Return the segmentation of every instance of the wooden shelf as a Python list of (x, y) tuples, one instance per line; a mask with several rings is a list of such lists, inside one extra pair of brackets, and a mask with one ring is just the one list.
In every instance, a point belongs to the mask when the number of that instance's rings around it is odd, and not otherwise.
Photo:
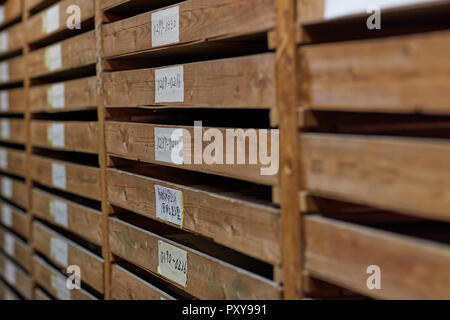
[(0, 226), (0, 248), (2, 248), (7, 255), (15, 261), (23, 268), (29, 272), (31, 272), (32, 267), (31, 262), (31, 249), (29, 245), (18, 237), (4, 228)]
[(14, 291), (9, 288), (3, 280), (0, 280), (0, 299), (5, 300), (21, 300), (21, 299)]
[(95, 55), (95, 31), (89, 31), (82, 34), (44, 48), (31, 52), (27, 58), (27, 73), (32, 78), (47, 76), (53, 74), (71, 70), (73, 72), (77, 69), (91, 65), (92, 67), (94, 65), (96, 60)]
[(111, 296), (113, 300), (175, 300), (172, 296), (168, 294), (142, 279), (131, 272), (118, 265), (112, 265), (112, 273)]
[(19, 206), (23, 208), (28, 208), (28, 200), (27, 187), (24, 181), (14, 178), (0, 174), (0, 180), (1, 186), (0, 188), (2, 197), (6, 198)]
[[(115, 57), (132, 53), (143, 53), (169, 46), (179, 46), (213, 41), (217, 39), (223, 40), (239, 36), (251, 35), (268, 31), (274, 28), (275, 24), (274, 0), (186, 0), (172, 6), (163, 8), (105, 25), (102, 31), (102, 42), (105, 57)], [(157, 28), (159, 22), (164, 23), (167, 16), (171, 17), (173, 29), (160, 35)]]
[(27, 170), (26, 160), (26, 156), (25, 152), (20, 150), (10, 148), (6, 148), (0, 147), (5, 156), (6, 161), (3, 161), (1, 170), (5, 173), (11, 174), (23, 177), (25, 177)]
[(47, 227), (40, 222), (34, 221), (33, 224), (33, 245), (36, 250), (47, 257), (51, 262), (60, 267), (65, 268), (71, 265), (78, 265), (82, 271), (83, 269), (82, 281), (101, 293), (104, 292), (103, 274), (104, 266), (103, 259), (84, 248)]
[[(69, 31), (66, 26), (67, 15), (66, 13), (69, 6), (74, 5), (79, 6), (81, 13), (81, 20), (82, 28), (84, 22), (94, 17), (94, 1), (90, 0), (62, 0), (45, 10), (37, 14), (30, 17), (26, 24), (26, 31), (27, 29), (26, 39), (28, 43), (33, 43), (44, 39), (65, 31)], [(39, 4), (37, 3), (31, 3), (26, 5), (28, 9)]]
[(4, 201), (0, 200), (1, 216), (1, 224), (10, 229), (24, 238), (27, 239), (29, 238), (29, 225), (27, 213), (11, 205)]
[[(109, 225), (110, 230), (109, 237), (110, 248), (112, 253), (148, 271), (157, 276), (162, 277), (157, 271), (163, 269), (158, 267), (159, 263), (158, 250), (167, 244), (176, 251), (185, 253), (187, 266), (185, 286), (182, 279), (175, 280), (164, 278), (165, 280), (199, 299), (280, 299), (280, 288), (276, 283), (244, 270), (205, 254), (176, 243), (155, 234), (132, 225), (115, 218), (109, 218)], [(146, 243), (146, 249), (142, 248), (141, 243)], [(230, 283), (237, 283), (229, 287)]]
[(30, 98), (30, 111), (34, 113), (43, 112), (53, 113), (60, 112), (86, 110), (96, 108), (97, 101), (96, 78), (94, 77), (89, 77), (87, 78), (77, 79), (54, 84), (48, 84), (31, 87), (29, 92)]
[(36, 147), (46, 148), (64, 151), (71, 151), (97, 154), (99, 149), (98, 141), (99, 135), (97, 122), (73, 121), (57, 121), (33, 120), (31, 123), (31, 144)]
[(10, 285), (26, 299), (31, 299), (32, 295), (32, 283), (30, 275), (27, 273), (10, 259), (4, 255), (5, 254), (0, 253), (0, 276)]
[(2, 31), (0, 37), (4, 37), (4, 41), (0, 47), (0, 56), (8, 55), (14, 52), (20, 52), (24, 45), (24, 30), (23, 25), (20, 23), (12, 26)]
[(0, 117), (0, 141), (5, 142), (19, 144), (25, 144), (27, 140), (26, 137), (26, 124), (24, 120), (20, 119), (14, 119), (4, 118)]
[(21, 56), (17, 56), (19, 57), (10, 58), (1, 62), (0, 63), (0, 85), (8, 85), (20, 82), (24, 80), (25, 76), (25, 59)]
[(275, 95), (274, 70), (275, 55), (271, 53), (260, 54), (242, 57), (192, 63), (176, 66), (182, 73), (182, 85), (177, 86), (183, 93), (183, 98), (173, 98), (178, 102), (165, 102), (172, 100), (164, 96), (164, 90), (159, 91), (157, 98), (155, 87), (156, 79), (161, 79), (168, 67), (144, 69), (116, 72), (105, 72), (103, 78), (103, 89), (105, 107), (155, 107), (167, 106), (185, 108), (236, 108), (269, 109), (275, 105)]
[(66, 277), (55, 268), (48, 264), (41, 258), (37, 256), (33, 256), (34, 270), (34, 275), (37, 283), (49, 293), (54, 297), (59, 300), (96, 300), (98, 299), (82, 288), (79, 290), (68, 290), (66, 286)]
[[(111, 204), (186, 230), (214, 240), (215, 242), (274, 265), (281, 263), (279, 243), (279, 210), (266, 206), (257, 204), (234, 197), (232, 193), (228, 191), (220, 192), (217, 187), (202, 186), (198, 180), (190, 181), (186, 177), (185, 181), (186, 185), (175, 183), (113, 169), (108, 169), (107, 173), (108, 187), (108, 200)], [(166, 188), (181, 193), (183, 211), (179, 223), (172, 223), (157, 216), (156, 209), (157, 205), (156, 188)], [(236, 189), (235, 195), (239, 194), (239, 189)]]
[(427, 33), (378, 39), (353, 41), (340, 43), (333, 43), (300, 47), (298, 52), (301, 63), (299, 74), (303, 79), (298, 91), (300, 100), (303, 107), (313, 110), (402, 113), (445, 114), (449, 114), (450, 110), (447, 86), (450, 68), (447, 53), (450, 49), (450, 31), (439, 31)]
[[(223, 159), (223, 164), (210, 165), (204, 164), (194, 164), (194, 157), (192, 153), (194, 149), (194, 127), (170, 126), (131, 123), (111, 122), (106, 122), (106, 151), (109, 155), (144, 162), (158, 164), (185, 169), (228, 177), (266, 185), (275, 185), (279, 182), (277, 175), (262, 175), (261, 170), (264, 166), (256, 160), (256, 164), (225, 164), (227, 159)], [(184, 164), (177, 164), (173, 163), (169, 155), (168, 161), (160, 161), (156, 160), (155, 136), (154, 131), (159, 128), (166, 128), (170, 130), (181, 129), (185, 130), (190, 133), (190, 138), (183, 130), (184, 139), (183, 137)], [(249, 158), (247, 153), (251, 150), (257, 150), (257, 138), (246, 147), (246, 159)], [(226, 137), (225, 129), (219, 129), (223, 137)], [(209, 144), (203, 143), (202, 150)], [(188, 154), (191, 154), (191, 161), (188, 161)], [(267, 137), (267, 141), (270, 141), (270, 137)], [(191, 151), (187, 146), (191, 145)]]
[(435, 219), (448, 222), (450, 218), (448, 208), (450, 204), (450, 197), (445, 186), (448, 182), (450, 154), (450, 144), (444, 140), (390, 137), (375, 137), (346, 135), (314, 134), (302, 134), (300, 138), (303, 150), (301, 162), (304, 174), (302, 181), (302, 189), (329, 197), (376, 207), (381, 209), (394, 211), (431, 219)]
[(97, 245), (101, 246), (102, 242), (101, 212), (83, 205), (77, 203), (57, 196), (37, 188), (34, 187), (32, 196), (33, 204), (33, 214), (37, 217), (43, 220), (73, 233)]
[(3, 21), (0, 21), (0, 28), (1, 28), (15, 21), (19, 20), (22, 14), (22, 1), (7, 1), (0, 6), (3, 7), (4, 14), (4, 18)]
[(64, 161), (54, 160), (47, 158), (33, 155), (31, 158), (31, 173), (33, 180), (43, 185), (68, 192), (91, 199), (100, 200), (100, 171), (98, 168), (89, 166), (76, 164)]
[[(305, 262), (306, 271), (319, 278), (340, 285), (367, 296), (380, 299), (446, 299), (450, 298), (448, 289), (450, 285), (448, 274), (450, 266), (450, 249), (448, 245), (418, 238), (358, 225), (318, 216), (307, 216), (305, 220), (305, 237), (306, 241)], [(366, 271), (370, 265), (376, 265), (381, 268), (382, 276), (382, 286), (380, 290), (369, 290), (366, 284), (369, 276)]]
[(9, 114), (22, 114), (26, 112), (26, 107), (27, 105), (25, 92), (23, 88), (16, 88), (14, 89), (4, 90), (0, 91), (0, 95), (3, 95), (5, 98), (4, 102), (0, 102), (0, 115)]

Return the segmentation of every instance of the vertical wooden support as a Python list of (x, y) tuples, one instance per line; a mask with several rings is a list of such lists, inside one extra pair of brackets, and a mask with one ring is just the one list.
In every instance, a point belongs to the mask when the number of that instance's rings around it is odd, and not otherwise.
[(101, 35), (103, 19), (103, 13), (100, 7), (100, 0), (95, 0), (95, 21), (96, 43), (96, 55), (97, 59), (96, 64), (97, 86), (97, 106), (99, 140), (99, 162), (101, 177), (101, 198), (102, 220), (102, 230), (103, 236), (102, 251), (102, 255), (104, 259), (104, 296), (105, 300), (110, 300), (111, 268), (111, 264), (109, 248), (109, 230), (108, 226), (109, 210), (107, 203), (106, 188), (106, 173), (107, 163), (105, 139), (105, 111), (103, 101), (103, 90), (102, 77), (103, 67), (102, 52), (103, 52)]
[(299, 136), (297, 120), (297, 64), (296, 23), (296, 0), (277, 0), (277, 18), (276, 29), (277, 37), (276, 60), (277, 103), (279, 118), (280, 142), (280, 179), (281, 193), (280, 197), (282, 217), (282, 243), (284, 299), (299, 299), (303, 297), (302, 278), (303, 261), (302, 242), (302, 222), (298, 198), (300, 169), (299, 164)]
[[(25, 65), (24, 91), (26, 104), (26, 109), (24, 117), (26, 130), (26, 142), (25, 146), (27, 169), (25, 179), (27, 190), (27, 209), (26, 207), (28, 223), (28, 243), (33, 256), (35, 251), (34, 249), (32, 230), (33, 215), (32, 208), (32, 191), (33, 185), (31, 175), (31, 156), (32, 152), (31, 139), (31, 118), (30, 97), (29, 93), (31, 84), (31, 81)], [(29, 17), (29, 11), (26, 9), (25, 0), (21, 0), (22, 16), (22, 24), (24, 29)], [(24, 39), (23, 49), (22, 53), (26, 66), (30, 48), (26, 40)], [(34, 263), (30, 269), (31, 274), (30, 274), (32, 282), (32, 299), (34, 299), (35, 290)]]

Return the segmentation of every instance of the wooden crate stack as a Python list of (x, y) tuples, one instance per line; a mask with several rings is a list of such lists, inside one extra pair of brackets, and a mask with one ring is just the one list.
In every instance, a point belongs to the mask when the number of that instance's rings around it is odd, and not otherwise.
[[(295, 52), (298, 66), (297, 85), (291, 93), (299, 106), (296, 120), (300, 130), (297, 142), (300, 189), (298, 206), (303, 214), (302, 226), (303, 230), (302, 273), (346, 288), (368, 297), (383, 299), (450, 299), (450, 251), (448, 231), (450, 196), (450, 145), (448, 140), (450, 101), (448, 93), (450, 81), (450, 62), (449, 1), (405, 1), (401, 5), (383, 1), (354, 1), (354, 5), (338, 6), (339, 1), (316, 1), (298, 0), (297, 5)], [(381, 30), (365, 28), (368, 16), (365, 11), (369, 5), (378, 3), (381, 8)], [(376, 281), (370, 276), (379, 271), (381, 276), (381, 288), (374, 288)]]
[[(37, 298), (78, 299), (102, 299), (104, 292), (102, 245), (101, 184), (99, 163), (100, 137), (98, 126), (96, 76), (96, 41), (94, 27), (94, 2), (90, 0), (62, 0), (58, 1), (26, 1), (26, 39), (29, 51), (27, 55), (27, 76), (29, 80), (29, 104), (31, 116), (30, 131), (31, 156), (29, 165), (32, 182), (32, 231), (34, 255), (33, 262)], [(65, 272), (67, 267), (74, 265), (81, 269), (82, 290), (67, 290)], [(71, 5), (77, 5), (81, 11), (80, 28), (69, 29), (67, 25)]]
[[(400, 5), (389, 1), (291, 0), (0, 0), (0, 299), (226, 299), (377, 298), (381, 299), (450, 298), (450, 252), (448, 230), (450, 198), (449, 90), (450, 76), (450, 0), (406, 0)], [(367, 29), (367, 7), (378, 4), (381, 8), (381, 29)], [(81, 272), (81, 290), (66, 289), (67, 267), (78, 266)], [(227, 141), (246, 145), (245, 152), (226, 155)], [(261, 174), (272, 164), (263, 159), (264, 151), (278, 164), (279, 174)], [(219, 156), (222, 142), (224, 155), (211, 164), (203, 155)], [(81, 16), (81, 29), (73, 25), (79, 7)], [(381, 288), (377, 288), (376, 272), (380, 272)], [(234, 164), (245, 154), (244, 164)], [(208, 152), (216, 141), (215, 153)]]
[(30, 237), (30, 217), (27, 213), (29, 206), (29, 196), (27, 190), (27, 163), (28, 119), (26, 107), (26, 96), (24, 87), (25, 73), (24, 44), (24, 25), (22, 21), (22, 6), (20, 1), (9, 0), (0, 3), (0, 178), (1, 182), (0, 195), (1, 216), (0, 225), (0, 298), (7, 299), (32, 298), (31, 256)]
[[(114, 257), (111, 263), (110, 293), (112, 299), (185, 298), (212, 299), (281, 299), (280, 270), (280, 211), (272, 203), (271, 188), (279, 183), (276, 175), (260, 175), (261, 162), (250, 165), (224, 165), (191, 164), (186, 158), (193, 155), (190, 145), (202, 154), (207, 143), (201, 140), (199, 145), (194, 146), (194, 121), (202, 121), (201, 134), (212, 128), (224, 136), (227, 129), (255, 127), (255, 134), (270, 128), (269, 118), (270, 110), (275, 107), (275, 53), (267, 50), (267, 33), (275, 27), (275, 0), (232, 0), (208, 1), (196, 0), (159, 2), (102, 0), (100, 4), (102, 59), (100, 77), (104, 107), (106, 111), (105, 138), (108, 169), (106, 173), (108, 210), (109, 248)], [(179, 165), (170, 156), (173, 148), (181, 145), (185, 157)], [(174, 91), (158, 85), (166, 79), (174, 79)], [(258, 149), (258, 140), (251, 140), (246, 154)], [(176, 139), (171, 136), (178, 129), (184, 130), (182, 138)], [(272, 137), (278, 138), (278, 130), (273, 130)], [(166, 258), (171, 255), (173, 260), (168, 263)]]

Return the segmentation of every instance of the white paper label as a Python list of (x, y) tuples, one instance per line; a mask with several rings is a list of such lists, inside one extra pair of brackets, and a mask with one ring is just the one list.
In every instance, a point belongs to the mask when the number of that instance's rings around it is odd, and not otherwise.
[(3, 24), (5, 19), (4, 8), (4, 7), (2, 4), (0, 7), (0, 24)]
[(5, 204), (2, 204), (1, 211), (2, 209), (2, 215), (1, 219), (2, 223), (3, 224), (7, 227), (12, 227), (13, 223), (12, 208), (9, 206)]
[(163, 220), (177, 225), (181, 227), (183, 226), (183, 193), (180, 191), (172, 189), (157, 185), (154, 186), (155, 189), (156, 207), (156, 217)]
[(8, 51), (9, 47), (9, 36), (7, 31), (5, 31), (0, 33), (0, 52), (4, 52)]
[(64, 164), (54, 163), (52, 163), (52, 185), (55, 187), (65, 190), (66, 188), (66, 168)]
[(11, 179), (7, 177), (2, 177), (2, 182), (1, 180), (2, 186), (2, 195), (6, 198), (10, 199), (12, 196), (13, 183)]
[(185, 287), (186, 287), (187, 277), (187, 253), (186, 251), (158, 239), (158, 273), (163, 276)]
[(162, 10), (152, 13), (151, 17), (152, 27), (152, 45), (153, 47), (176, 43), (180, 42), (179, 41), (179, 35), (180, 31), (179, 24), (179, 6), (175, 6), (167, 9)]
[(1, 91), (0, 94), (0, 111), (5, 112), (9, 111), (9, 92), (7, 91)]
[(67, 280), (64, 276), (55, 273), (51, 273), (51, 285), (52, 287), (55, 291), (56, 297), (60, 300), (71, 300), (71, 294), (69, 289), (68, 289), (66, 284)]
[(9, 284), (10, 284), (14, 285), (16, 281), (16, 268), (14, 264), (7, 260), (5, 260), (5, 278)]
[(47, 128), (47, 138), (50, 145), (55, 148), (64, 148), (65, 144), (65, 125), (62, 123), (52, 123), (54, 124), (50, 124)]
[(8, 82), (9, 80), (9, 66), (8, 62), (1, 62), (0, 65), (0, 81), (3, 82)]
[(68, 266), (68, 244), (64, 241), (58, 238), (54, 237), (53, 236), (50, 240), (50, 253), (52, 258), (58, 263), (63, 266)]
[(54, 222), (57, 224), (66, 228), (68, 227), (68, 210), (67, 203), (63, 201), (56, 199), (52, 199), (49, 203), (49, 210)]
[(156, 161), (169, 162), (167, 163), (182, 164), (183, 162), (183, 142), (182, 129), (162, 128), (154, 128), (155, 158)]
[(7, 169), (8, 167), (8, 153), (6, 149), (2, 148), (0, 148), (0, 169)]
[(0, 135), (2, 139), (10, 139), (10, 121), (7, 119), (1, 119), (0, 122)]
[(47, 34), (51, 33), (59, 29), (60, 11), (59, 5), (56, 5), (46, 10), (42, 17), (42, 28), (44, 33)]
[(6, 253), (12, 257), (14, 257), (15, 253), (15, 242), (14, 238), (10, 234), (6, 233), (4, 235), (4, 249)]
[(165, 68), (155, 69), (155, 103), (174, 102), (184, 102), (184, 65), (169, 67)]
[(63, 83), (58, 83), (60, 84), (55, 84), (50, 87), (47, 92), (47, 98), (49, 106), (54, 109), (63, 109), (65, 106), (65, 84)]
[(439, 0), (325, 0), (324, 15), (325, 20), (359, 14), (363, 14), (367, 13), (368, 8), (373, 5), (377, 6), (381, 8), (381, 10), (420, 4), (433, 2), (437, 2)]
[(53, 71), (62, 68), (62, 51), (61, 44), (56, 44), (46, 49), (45, 54), (45, 62), (46, 66), (49, 71)]

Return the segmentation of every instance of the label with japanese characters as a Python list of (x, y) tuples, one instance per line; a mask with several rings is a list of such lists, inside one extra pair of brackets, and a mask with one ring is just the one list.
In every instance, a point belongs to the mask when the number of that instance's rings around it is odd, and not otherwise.
[(187, 279), (187, 269), (188, 265), (187, 256), (187, 252), (164, 241), (158, 240), (158, 266), (157, 270), (159, 274), (175, 282), (184, 287), (186, 287)]
[(155, 191), (156, 217), (163, 220), (177, 225), (181, 227), (183, 226), (183, 193), (180, 191), (158, 185), (154, 185)]

